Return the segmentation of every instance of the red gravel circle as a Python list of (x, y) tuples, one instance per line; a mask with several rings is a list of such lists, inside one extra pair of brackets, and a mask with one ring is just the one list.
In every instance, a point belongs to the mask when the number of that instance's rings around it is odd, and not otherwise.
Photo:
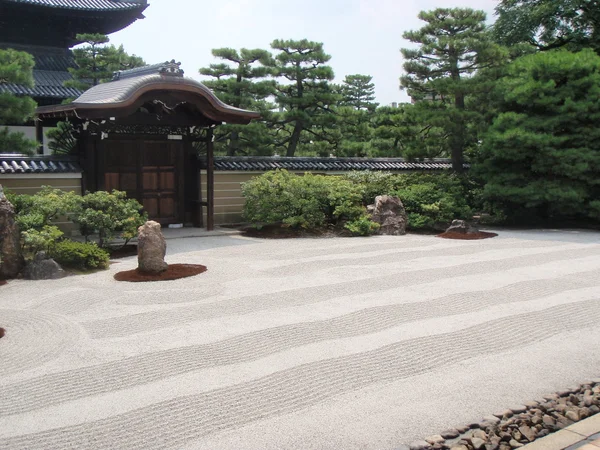
[(7, 284), (9, 283), (5, 280), (0, 280), (0, 286), (2, 286)]
[(167, 281), (190, 277), (200, 274), (207, 271), (207, 267), (202, 265), (190, 264), (170, 264), (167, 270), (159, 274), (151, 274), (142, 272), (137, 269), (119, 272), (114, 275), (114, 279), (118, 281), (135, 282), (144, 282)]
[(485, 232), (469, 233), (445, 232), (436, 236), (439, 237), (448, 239), (469, 240), (477, 240), (481, 239), (492, 238), (498, 236), (496, 233)]
[(5, 333), (5, 329), (4, 328), (0, 328), (0, 338), (4, 337)]

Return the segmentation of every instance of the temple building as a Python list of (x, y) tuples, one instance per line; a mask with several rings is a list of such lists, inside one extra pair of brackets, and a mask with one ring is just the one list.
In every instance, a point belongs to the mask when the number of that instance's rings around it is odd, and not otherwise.
[[(65, 99), (78, 97), (83, 93), (77, 89), (64, 87), (64, 82), (72, 78), (67, 69), (75, 66), (70, 48), (79, 43), (76, 38), (76, 34), (89, 33), (111, 34), (128, 26), (137, 20), (144, 18), (143, 13), (148, 6), (147, 0), (0, 0), (0, 49), (11, 48), (29, 53), (34, 57), (35, 65), (33, 73), (36, 86), (29, 88), (12, 84), (0, 84), (0, 92), (6, 91), (19, 95), (29, 95), (41, 106), (61, 104)], [(35, 128), (31, 126), (10, 126), (11, 130), (24, 132), (30, 139), (36, 139)]]

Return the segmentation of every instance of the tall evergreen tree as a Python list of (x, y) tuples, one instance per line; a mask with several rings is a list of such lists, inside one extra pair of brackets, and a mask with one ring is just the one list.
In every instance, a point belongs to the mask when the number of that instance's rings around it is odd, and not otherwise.
[(400, 50), (405, 58), (404, 69), (406, 74), (401, 77), (401, 88), (406, 89), (413, 100), (434, 102), (438, 105), (430, 110), (430, 120), (438, 123), (448, 137), (448, 145), (454, 171), (462, 173), (465, 150), (476, 142), (476, 136), (470, 132), (470, 123), (477, 119), (477, 113), (467, 108), (467, 96), (477, 88), (472, 76), (479, 70), (502, 62), (502, 52), (492, 41), (485, 24), (485, 12), (464, 8), (447, 9), (441, 8), (432, 11), (419, 13), (419, 18), (427, 23), (420, 30), (404, 32), (403, 37), (413, 43), (418, 44), (418, 48), (407, 48)]
[(334, 73), (331, 67), (325, 64), (332, 58), (323, 51), (323, 44), (304, 39), (299, 41), (287, 40), (274, 40), (270, 46), (275, 50), (279, 51), (272, 66), (275, 76), (287, 80), (276, 85), (275, 100), (281, 111), (274, 120), (273, 124), (278, 146), (285, 148), (287, 156), (294, 156), (298, 147), (302, 142), (304, 136), (304, 142), (317, 141), (332, 144), (337, 138), (331, 136), (328, 131), (335, 122), (335, 116), (331, 108), (340, 99), (329, 83), (334, 77)]
[(144, 66), (145, 62), (141, 57), (127, 54), (122, 46), (116, 47), (113, 45), (108, 45), (109, 39), (106, 35), (98, 34), (77, 34), (76, 39), (86, 45), (72, 49), (77, 67), (68, 69), (74, 79), (65, 82), (65, 86), (71, 87), (82, 90), (86, 90), (102, 82), (111, 80), (114, 72)]
[[(27, 87), (33, 87), (34, 83), (33, 74), (34, 60), (32, 56), (27, 53), (9, 49), (0, 51), (0, 125), (20, 125), (32, 117), (37, 104), (28, 96), (16, 96), (7, 89), (2, 89), (2, 85), (11, 84), (16, 84)], [(23, 133), (9, 131), (8, 127), (0, 128), (0, 153), (19, 153), (32, 154), (37, 146), (36, 142), (26, 138)]]
[(274, 81), (267, 79), (271, 70), (268, 66), (273, 66), (272, 56), (268, 51), (260, 49), (247, 49), (243, 48), (239, 51), (228, 48), (212, 49), (213, 56), (225, 62), (217, 64), (212, 64), (208, 67), (200, 69), (200, 74), (214, 78), (204, 82), (223, 102), (236, 107), (261, 112), (263, 121), (254, 121), (247, 126), (231, 125), (220, 126), (216, 136), (217, 150), (223, 146), (227, 155), (232, 156), (240, 153), (254, 155), (259, 154), (271, 154), (272, 140), (264, 121), (270, 117), (272, 106), (266, 99), (274, 93)]
[(346, 76), (340, 88), (342, 98), (339, 105), (352, 107), (358, 110), (363, 110), (374, 111), (378, 105), (375, 101), (375, 86), (372, 82), (372, 76), (356, 74)]

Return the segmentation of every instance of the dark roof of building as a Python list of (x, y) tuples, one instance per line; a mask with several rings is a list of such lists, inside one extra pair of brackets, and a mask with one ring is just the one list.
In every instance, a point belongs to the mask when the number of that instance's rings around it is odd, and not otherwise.
[(22, 3), (42, 6), (47, 7), (67, 9), (100, 11), (111, 10), (126, 10), (139, 9), (147, 7), (147, 0), (6, 0), (15, 3)]
[(259, 113), (240, 109), (227, 105), (217, 98), (211, 90), (196, 80), (184, 77), (179, 63), (173, 61), (115, 73), (113, 81), (93, 86), (68, 105), (60, 105), (37, 108), (37, 116), (41, 118), (59, 117), (74, 115), (81, 118), (89, 118), (91, 113), (98, 115), (99, 111), (108, 109), (115, 110), (125, 109), (136, 103), (143, 94), (150, 92), (178, 92), (186, 95), (186, 103), (197, 101), (201, 107), (202, 114), (217, 123), (225, 122), (243, 124), (260, 117)]
[[(389, 171), (427, 171), (448, 170), (452, 168), (452, 162), (448, 159), (433, 159), (421, 161), (407, 161), (401, 158), (330, 158), (308, 157), (215, 157), (214, 166), (216, 171), (262, 171), (280, 169), (285, 169), (291, 171), (350, 171), (354, 170)], [(470, 167), (465, 163), (466, 168)]]
[[(0, 92), (6, 92), (18, 95), (26, 95), (38, 99), (43, 98), (56, 99), (55, 103), (60, 103), (60, 100), (72, 97), (77, 97), (81, 95), (82, 91), (72, 88), (68, 88), (64, 86), (64, 82), (73, 79), (67, 69), (75, 66), (72, 54), (69, 50), (31, 45), (9, 45), (16, 50), (24, 51), (30, 54), (34, 57), (35, 63), (33, 74), (35, 83), (33, 89), (15, 84), (4, 84), (0, 83)], [(0, 48), (9, 46), (8, 44), (0, 44)]]
[(34, 174), (38, 173), (43, 174), (76, 173), (81, 173), (82, 169), (76, 159), (72, 158), (48, 156), (28, 157), (22, 155), (6, 154), (0, 154), (0, 175), (29, 174)]

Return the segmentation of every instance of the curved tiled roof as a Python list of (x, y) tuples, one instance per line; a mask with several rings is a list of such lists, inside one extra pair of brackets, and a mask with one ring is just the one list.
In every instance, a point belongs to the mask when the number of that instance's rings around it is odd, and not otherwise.
[(130, 0), (126, 1), (116, 0), (7, 0), (16, 3), (23, 3), (48, 7), (57, 8), (81, 10), (128, 10), (141, 9), (147, 6), (147, 0)]
[(183, 77), (183, 72), (179, 68), (179, 64), (174, 61), (116, 73), (113, 81), (93, 86), (70, 104), (37, 108), (37, 117), (57, 117), (71, 114), (83, 118), (92, 111), (97, 112), (106, 109), (117, 110), (127, 108), (136, 102), (144, 93), (161, 91), (182, 93), (189, 97), (188, 102), (192, 103), (201, 99), (198, 103), (203, 115), (217, 123), (224, 122), (240, 124), (245, 124), (254, 119), (260, 118), (260, 113), (248, 111), (227, 105), (217, 98), (211, 90), (198, 81)]
[(70, 158), (64, 158), (44, 156), (36, 157), (28, 157), (20, 155), (0, 154), (0, 175), (25, 174), (48, 174), (71, 173), (81, 173), (82, 170), (76, 159)]
[[(426, 171), (449, 170), (453, 167), (450, 159), (435, 159), (420, 161), (407, 161), (401, 158), (328, 158), (306, 157), (216, 157), (214, 161), (215, 171), (260, 171), (282, 169), (293, 171), (351, 171), (355, 170), (388, 171)], [(466, 163), (465, 168), (470, 167)]]

